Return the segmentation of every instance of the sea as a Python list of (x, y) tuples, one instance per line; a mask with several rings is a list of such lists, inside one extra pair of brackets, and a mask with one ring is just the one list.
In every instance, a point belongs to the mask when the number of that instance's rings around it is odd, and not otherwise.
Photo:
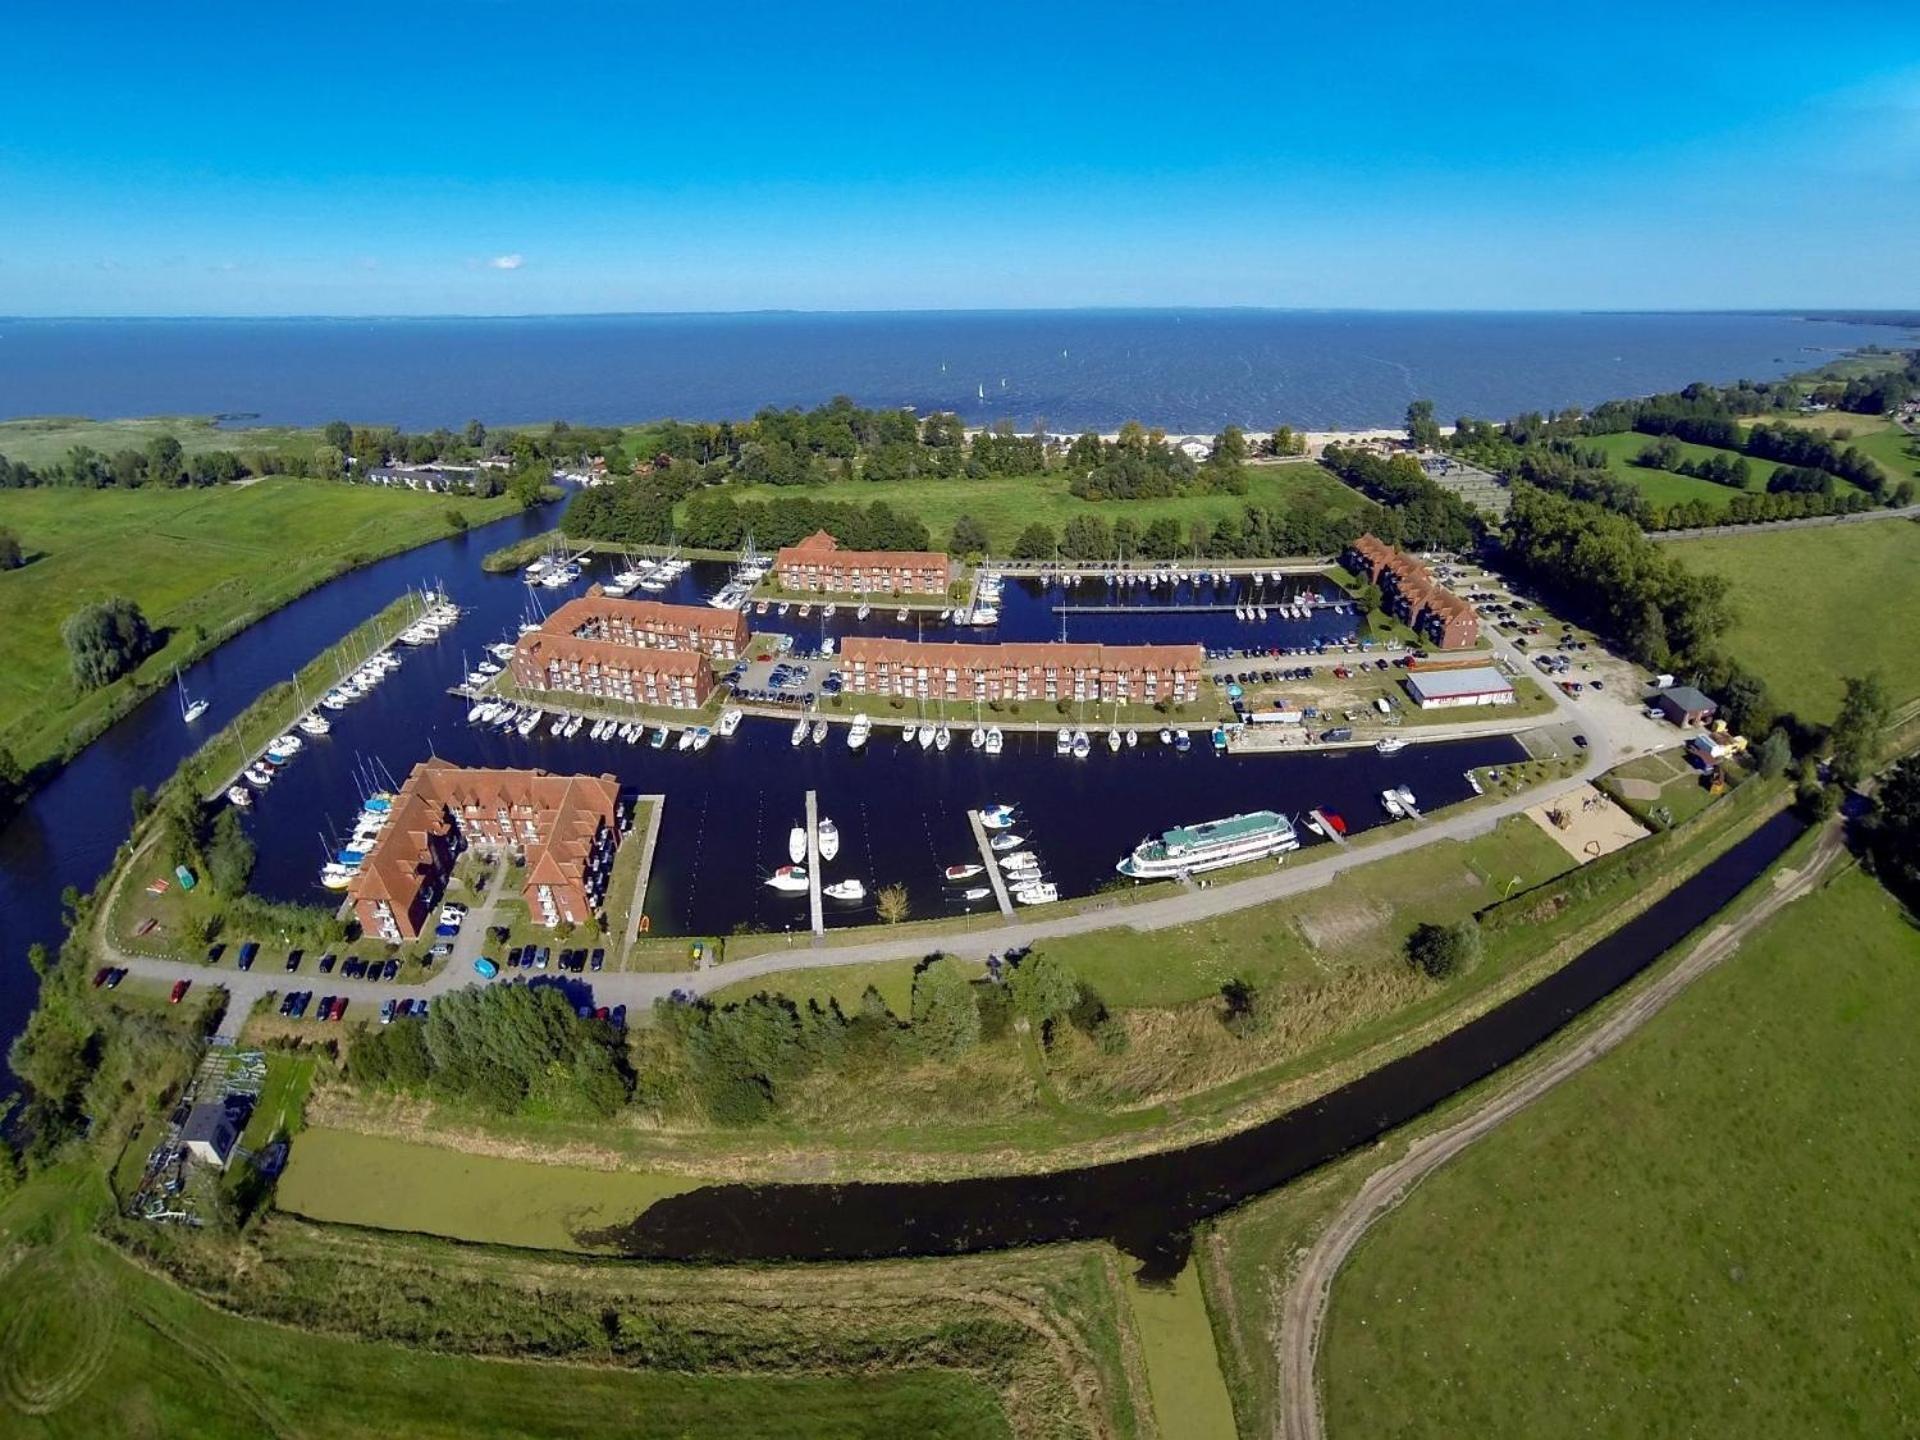
[(779, 313), (496, 318), (292, 319), (0, 319), (0, 417), (219, 414), (232, 424), (313, 425), (337, 418), (422, 430), (479, 418), (489, 423), (627, 423), (656, 418), (746, 418), (765, 406), (813, 406), (843, 393), (868, 406), (957, 411), (969, 424), (1009, 421), (1019, 428), (1108, 429), (1133, 418), (1179, 433), (1209, 433), (1230, 422), (1249, 428), (1350, 429), (1399, 424), (1411, 399), (1432, 399), (1443, 422), (1465, 414), (1489, 419), (1712, 381), (1772, 378), (1812, 368), (1861, 345), (1912, 342), (1907, 328), (1770, 313), (1480, 313), (1159, 309), (879, 313)]

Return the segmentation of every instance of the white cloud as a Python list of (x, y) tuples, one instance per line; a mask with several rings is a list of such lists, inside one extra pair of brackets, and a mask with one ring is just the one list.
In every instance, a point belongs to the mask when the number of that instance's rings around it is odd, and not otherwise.
[(521, 269), (525, 263), (523, 255), (517, 253), (513, 253), (494, 257), (487, 262), (488, 266), (497, 270), (511, 271)]

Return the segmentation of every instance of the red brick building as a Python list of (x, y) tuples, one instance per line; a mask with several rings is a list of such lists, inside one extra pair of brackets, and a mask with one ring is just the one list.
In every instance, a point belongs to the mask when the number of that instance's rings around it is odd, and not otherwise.
[(535, 924), (583, 923), (599, 911), (626, 815), (615, 776), (557, 776), (541, 770), (471, 769), (435, 759), (417, 765), (393, 800), (387, 824), (347, 893), (366, 936), (395, 943), (413, 940), (427, 930), (457, 855), (470, 846), (510, 854), (526, 864), (525, 900)]
[(1140, 704), (1181, 703), (1198, 698), (1205, 650), (1199, 645), (1116, 645), (1057, 643), (1001, 644), (943, 643), (851, 636), (842, 641), (839, 664), (849, 693), (971, 702), (1026, 700)]
[(1348, 568), (1380, 587), (1385, 608), (1438, 648), (1457, 649), (1475, 646), (1479, 640), (1478, 613), (1470, 602), (1443, 587), (1423, 563), (1368, 533), (1354, 540), (1343, 558)]
[(776, 556), (776, 574), (780, 585), (789, 591), (852, 594), (946, 594), (950, 583), (950, 558), (943, 552), (899, 551), (866, 551), (842, 549), (833, 535), (823, 530), (792, 546), (781, 547)]
[(746, 650), (749, 637), (748, 621), (742, 612), (705, 606), (674, 605), (649, 599), (629, 599), (606, 596), (597, 585), (555, 610), (541, 626), (541, 633), (579, 637), (639, 648), (690, 649), (718, 659), (735, 659)]
[(711, 664), (703, 653), (690, 649), (657, 649), (541, 631), (520, 637), (511, 664), (514, 681), (523, 690), (573, 694), (630, 704), (694, 710), (706, 702), (715, 685)]

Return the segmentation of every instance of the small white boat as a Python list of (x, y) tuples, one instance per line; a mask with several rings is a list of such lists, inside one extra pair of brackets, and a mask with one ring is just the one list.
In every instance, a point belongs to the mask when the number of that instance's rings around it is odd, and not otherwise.
[(949, 747), (951, 742), (951, 733), (949, 725), (941, 724), (935, 735), (935, 744), (937, 749), (942, 752), (946, 751)]
[(549, 732), (551, 736), (558, 738), (563, 734), (566, 728), (568, 717), (564, 714), (558, 714), (554, 718)]
[(176, 682), (179, 692), (179, 697), (183, 722), (190, 724), (200, 718), (208, 708), (208, 702), (204, 699), (195, 699), (190, 697), (176, 667)]
[(998, 864), (1003, 870), (1014, 871), (1033, 869), (1037, 871), (1040, 863), (1038, 857), (1030, 851), (1020, 851), (998, 857)]
[(696, 752), (702, 751), (710, 744), (714, 734), (708, 727), (698, 726), (691, 733), (691, 747)]
[(683, 730), (679, 732), (676, 744), (676, 751), (686, 751), (692, 748), (694, 741), (693, 731)]
[(718, 732), (721, 737), (731, 737), (737, 730), (743, 719), (743, 711), (736, 707), (729, 707), (722, 711), (718, 724)]
[(236, 784), (226, 791), (226, 797), (233, 806), (244, 809), (251, 805), (252, 794), (245, 786)]
[(836, 602), (827, 602), (822, 609), (822, 619), (830, 619), (836, 614), (837, 606)]
[(902, 738), (903, 743), (911, 743), (916, 740), (919, 726), (910, 722), (903, 727)]
[(828, 731), (828, 723), (823, 719), (814, 721), (811, 731), (811, 737), (813, 744), (818, 745), (825, 741)]
[(256, 764), (244, 771), (244, 779), (251, 785), (257, 788), (264, 789), (271, 785), (273, 778), (273, 772), (268, 766)]
[(1137, 747), (1139, 742), (1139, 734), (1137, 730), (1129, 727), (1124, 733), (1124, 738), (1126, 745), (1130, 748)]
[(1391, 817), (1402, 818), (1406, 813), (1395, 790), (1389, 789), (1380, 792), (1380, 799), (1383, 807)]
[(1026, 842), (1023, 837), (1010, 833), (1003, 833), (992, 837), (989, 841), (990, 847), (996, 851), (1013, 851)]
[(973, 887), (964, 891), (961, 898), (968, 902), (978, 902), (991, 897), (993, 892), (990, 887)]
[(1393, 755), (1406, 748), (1409, 742), (1399, 737), (1388, 737), (1379, 741), (1374, 747), (1377, 753), (1384, 755)]
[(865, 899), (866, 891), (864, 884), (859, 879), (847, 879), (824, 887), (822, 894), (826, 897), (837, 901), (856, 902)]
[(805, 893), (809, 888), (808, 872), (803, 864), (794, 864), (779, 867), (764, 883), (769, 887), (785, 893)]
[(1164, 746), (1171, 746), (1174, 742), (1173, 732), (1168, 728), (1163, 727), (1159, 732), (1159, 741)]
[(812, 610), (812, 606), (810, 602), (804, 602), (799, 606), (798, 613), (798, 618), (804, 619), (809, 617)]
[(297, 736), (290, 733), (281, 735), (267, 745), (265, 753), (268, 759), (277, 762), (281, 762), (291, 758), (304, 748), (304, 742)]
[(1061, 729), (1056, 732), (1056, 754), (1064, 756), (1072, 752), (1073, 742), (1072, 733), (1065, 729)]
[(978, 812), (982, 825), (989, 830), (1005, 830), (1014, 823), (1014, 807), (1006, 804), (996, 804), (981, 808)]
[(869, 718), (864, 712), (856, 715), (848, 731), (847, 744), (849, 749), (859, 750), (866, 744), (871, 732), (871, 723)]
[(1073, 755), (1077, 758), (1085, 758), (1090, 754), (1091, 742), (1085, 730), (1076, 730), (1073, 735), (1071, 745)]
[(804, 826), (796, 825), (789, 829), (788, 850), (790, 858), (796, 865), (806, 860), (808, 850), (807, 833)]
[(918, 737), (918, 744), (923, 751), (932, 747), (935, 742), (937, 734), (936, 728), (929, 723), (921, 727)]
[(654, 729), (650, 742), (651, 749), (659, 750), (666, 746), (668, 739), (668, 730), (663, 726), (659, 726)]
[(859, 607), (856, 613), (856, 619), (863, 621), (870, 616), (872, 609), (871, 605), (867, 603), (862, 603)]
[(896, 621), (903, 623), (909, 619), (909, 610), (905, 607), (901, 607), (896, 614)]
[(317, 712), (310, 712), (297, 722), (297, 728), (307, 735), (314, 736), (323, 736), (329, 733), (331, 728), (330, 722)]
[(790, 744), (795, 747), (800, 746), (808, 737), (810, 730), (810, 725), (806, 718), (802, 717), (796, 721), (790, 736)]
[(1023, 905), (1039, 905), (1053, 903), (1059, 899), (1059, 891), (1053, 883), (1040, 882), (1035, 884), (1016, 886), (1012, 892), (1014, 899)]
[(832, 820), (823, 818), (817, 824), (817, 843), (821, 861), (831, 861), (838, 855), (840, 840), (837, 828)]
[(944, 875), (946, 880), (955, 883), (970, 879), (984, 872), (985, 867), (980, 864), (962, 864), (945, 867)]
[(987, 734), (984, 749), (988, 755), (997, 755), (1001, 753), (1004, 747), (1004, 736), (999, 727), (989, 727)]
[(970, 732), (969, 741), (971, 748), (980, 749), (984, 747), (986, 740), (986, 734), (983, 728), (976, 725)]
[(1107, 735), (1107, 741), (1110, 751), (1117, 752), (1122, 748), (1123, 738), (1120, 731), (1116, 728), (1110, 728)]

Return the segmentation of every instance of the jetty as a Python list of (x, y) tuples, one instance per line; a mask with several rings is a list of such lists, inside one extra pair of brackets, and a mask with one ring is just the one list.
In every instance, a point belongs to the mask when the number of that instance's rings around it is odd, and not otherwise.
[(1011, 918), (1016, 911), (1006, 884), (1002, 870), (991, 847), (987, 830), (981, 820), (978, 810), (968, 809), (968, 820), (999, 908), (1004, 916)]
[(808, 878), (811, 931), (816, 936), (824, 935), (824, 924), (818, 832), (818, 812), (817, 791), (808, 790), (805, 797)]
[(1349, 843), (1347, 836), (1334, 826), (1320, 808), (1314, 808), (1309, 812), (1312, 819), (1319, 825), (1322, 834), (1339, 846), (1344, 847)]

